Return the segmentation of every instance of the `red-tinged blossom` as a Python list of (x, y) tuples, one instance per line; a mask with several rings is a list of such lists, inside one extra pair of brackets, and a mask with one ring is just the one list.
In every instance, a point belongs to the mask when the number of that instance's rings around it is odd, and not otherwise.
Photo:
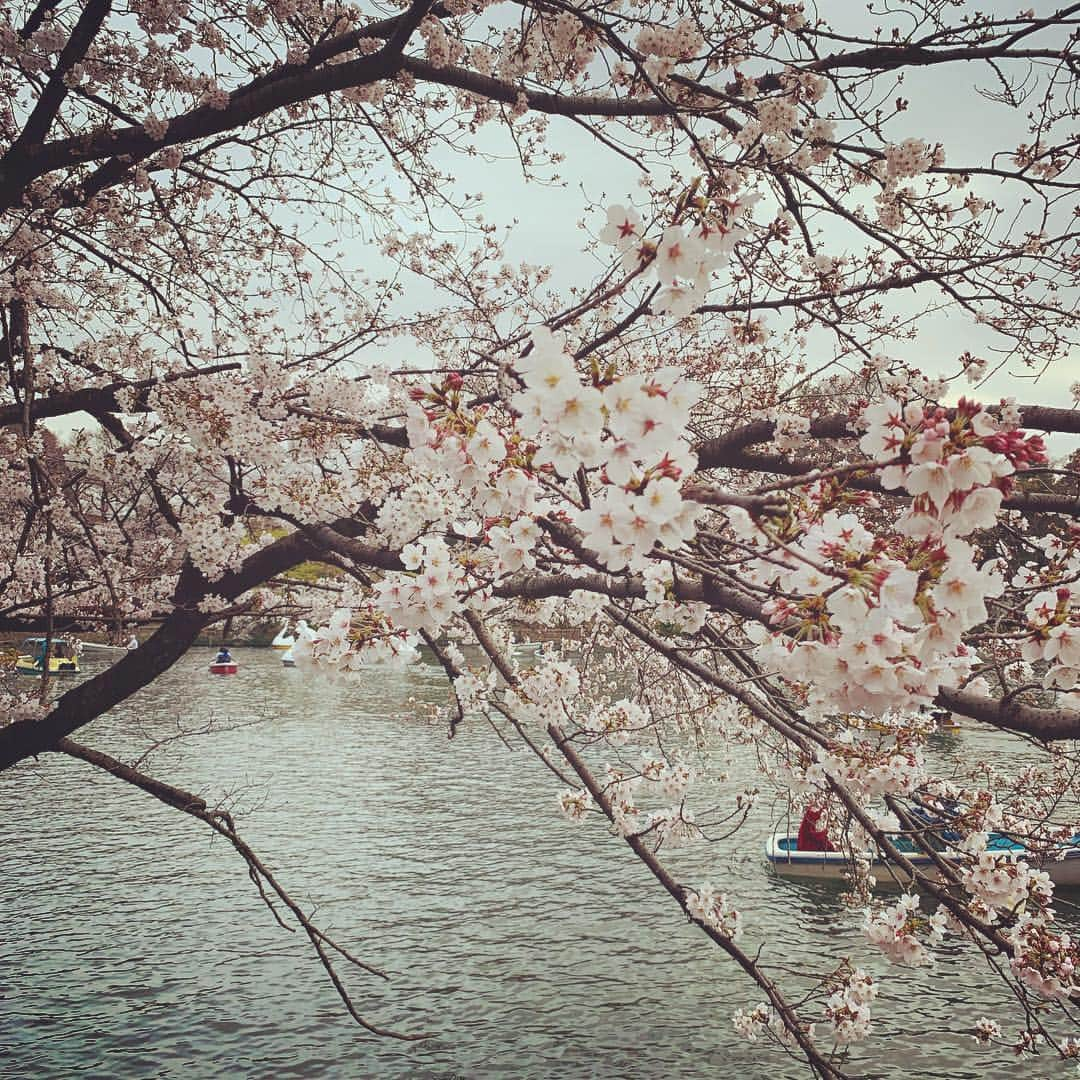
[(1040, 435), (1028, 435), (1019, 429), (1006, 432), (999, 432), (983, 438), (983, 445), (988, 449), (1004, 456), (1019, 470), (1035, 465), (1044, 463), (1048, 460), (1044, 441)]
[(671, 460), (669, 455), (665, 454), (664, 458), (659, 462), (654, 471), (654, 475), (665, 477), (678, 481), (682, 475), (682, 470)]
[(970, 419), (981, 411), (982, 407), (978, 402), (961, 397), (956, 408), (956, 416)]

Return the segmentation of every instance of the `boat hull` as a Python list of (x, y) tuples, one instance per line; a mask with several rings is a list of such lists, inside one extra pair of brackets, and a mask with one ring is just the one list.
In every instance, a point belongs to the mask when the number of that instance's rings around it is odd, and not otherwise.
[[(81, 670), (77, 661), (69, 660), (61, 660), (55, 657), (50, 657), (49, 672), (50, 676), (70, 676), (80, 674)], [(14, 670), (19, 674), (33, 676), (41, 676), (42, 668), (29, 656), (18, 656)]]
[[(852, 868), (852, 861), (847, 853), (838, 851), (798, 851), (795, 835), (776, 834), (765, 841), (765, 856), (776, 872), (784, 876), (825, 880), (842, 881)], [(1040, 868), (1046, 871), (1055, 884), (1071, 887), (1080, 887), (1080, 842), (1075, 842), (1063, 848), (1063, 858), (1045, 861)], [(907, 883), (912, 877), (898, 865), (871, 852), (867, 852), (863, 854), (870, 867), (870, 871), (882, 885), (892, 879)], [(938, 871), (931, 858), (925, 854), (904, 852), (905, 856), (915, 868), (930, 878), (937, 878)], [(1000, 837), (998, 844), (991, 842), (991, 850), (1000, 851), (1012, 857), (1021, 858), (1026, 855), (1025, 849)]]
[(209, 665), (209, 670), (212, 675), (235, 675), (238, 671), (238, 665), (234, 662), (232, 663), (213, 663)]

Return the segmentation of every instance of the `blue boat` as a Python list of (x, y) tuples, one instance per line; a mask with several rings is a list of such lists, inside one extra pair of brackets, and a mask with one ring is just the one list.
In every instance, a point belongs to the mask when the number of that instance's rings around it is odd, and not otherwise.
[[(784, 876), (837, 880), (843, 880), (853, 869), (852, 857), (845, 851), (799, 851), (795, 834), (776, 833), (765, 841), (765, 856), (776, 872)], [(1039, 865), (1056, 885), (1080, 886), (1080, 833), (1061, 846), (1061, 857), (1046, 860)], [(898, 865), (875, 851), (866, 851), (859, 856), (869, 864), (871, 872), (882, 883), (892, 878), (905, 883), (911, 876)], [(913, 866), (931, 876), (936, 876), (937, 868), (930, 856), (918, 850), (907, 837), (898, 836), (892, 839), (894, 844)], [(1018, 860), (1029, 855), (1024, 845), (1006, 836), (994, 833), (990, 837), (987, 850), (996, 853), (1003, 853)]]

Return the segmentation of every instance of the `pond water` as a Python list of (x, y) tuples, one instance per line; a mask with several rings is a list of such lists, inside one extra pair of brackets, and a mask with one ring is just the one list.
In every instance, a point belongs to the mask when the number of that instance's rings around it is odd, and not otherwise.
[[(412, 1044), (369, 1036), (350, 1021), (303, 936), (280, 929), (262, 904), (237, 855), (201, 825), (81, 762), (51, 754), (0, 776), (0, 1076), (7, 1078), (468, 1077), (712, 1077), (734, 1070), (748, 1077), (804, 1077), (806, 1067), (773, 1047), (745, 1042), (732, 1030), (731, 1013), (761, 1001), (761, 994), (685, 920), (622, 843), (597, 825), (569, 826), (555, 811), (556, 782), (524, 748), (510, 752), (485, 724), (466, 723), (451, 743), (429, 707), (446, 699), (442, 672), (422, 663), (401, 674), (374, 670), (346, 684), (282, 666), (277, 652), (251, 649), (241, 654), (239, 676), (213, 680), (204, 649), (186, 657), (152, 686), (80, 732), (80, 741), (128, 761), (183, 727), (234, 726), (163, 743), (144, 767), (156, 776), (234, 807), (242, 834), (293, 893), (358, 956), (392, 976), (386, 982), (360, 972), (346, 974), (360, 1009), (372, 1023), (434, 1036)], [(978, 1016), (1005, 1018), (1007, 993), (948, 938), (932, 968), (895, 970), (861, 943), (860, 916), (843, 906), (833, 886), (781, 880), (765, 865), (761, 846), (783, 810), (761, 805), (738, 837), (664, 855), (682, 881), (720, 884), (748, 914), (744, 943), (770, 963), (801, 969), (849, 954), (876, 974), (892, 974), (876, 1003), (873, 1041), (857, 1048), (846, 1067), (853, 1076), (973, 1078), (1015, 1075), (1015, 1066), (975, 1044), (969, 1033)], [(935, 742), (938, 757), (988, 750), (994, 736), (968, 729)], [(1064, 1076), (1072, 1070), (1045, 1055), (1022, 1066), (1024, 1076)], [(730, 792), (752, 779), (748, 761), (734, 756)]]

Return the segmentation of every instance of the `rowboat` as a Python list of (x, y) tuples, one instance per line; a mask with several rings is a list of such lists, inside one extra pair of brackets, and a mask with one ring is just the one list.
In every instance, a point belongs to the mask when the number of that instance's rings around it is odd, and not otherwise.
[(235, 675), (238, 671), (238, 664), (234, 661), (221, 663), (213, 662), (209, 665), (210, 673), (216, 675)]
[[(776, 833), (765, 841), (765, 856), (777, 873), (784, 876), (830, 880), (841, 880), (853, 870), (852, 854), (842, 851), (799, 851), (796, 834)], [(1080, 886), (1080, 833), (1060, 848), (1060, 857), (1040, 861), (1033, 859), (1029, 861), (1046, 872), (1056, 885)], [(867, 863), (872, 874), (882, 883), (894, 878), (903, 881), (910, 880), (910, 875), (898, 865), (874, 850), (860, 853), (859, 859)], [(932, 877), (937, 875), (937, 868), (931, 856), (918, 850), (907, 837), (892, 837), (894, 846), (901, 852), (912, 866)], [(987, 850), (1017, 860), (1030, 855), (1024, 845), (1005, 836), (991, 833)]]
[[(49, 663), (48, 670), (50, 675), (65, 676), (79, 674), (81, 670), (77, 653), (73, 643), (61, 638), (52, 638), (49, 650)], [(26, 638), (16, 659), (15, 671), (20, 674), (35, 676), (42, 676), (46, 638)]]

